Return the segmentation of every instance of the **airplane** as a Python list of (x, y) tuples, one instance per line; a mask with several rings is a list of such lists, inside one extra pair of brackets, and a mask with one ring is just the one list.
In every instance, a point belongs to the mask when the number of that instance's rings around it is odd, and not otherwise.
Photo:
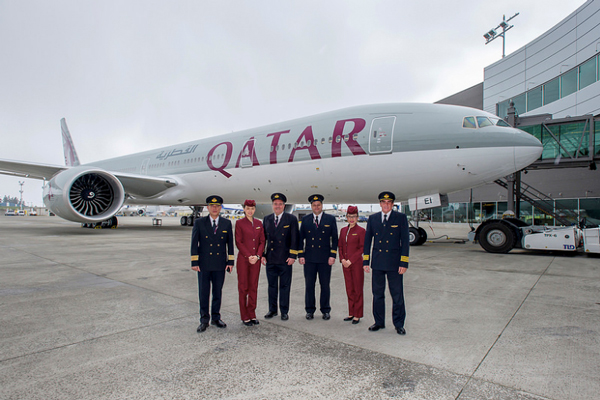
[[(532, 135), (512, 127), (495, 115), (469, 107), (420, 103), (391, 103), (351, 107), (252, 129), (205, 138), (181, 144), (85, 164), (80, 163), (64, 118), (61, 123), (65, 157), (65, 166), (0, 159), (0, 173), (44, 179), (43, 200), (48, 209), (59, 217), (91, 226), (101, 224), (112, 227), (118, 225), (115, 215), (125, 204), (191, 206), (198, 217), (208, 195), (219, 194), (229, 204), (241, 203), (248, 197), (267, 207), (272, 193), (281, 192), (287, 196), (288, 205), (306, 203), (309, 195), (320, 192), (328, 203), (374, 203), (379, 192), (389, 190), (396, 194), (398, 202), (408, 200), (411, 210), (440, 206), (449, 193), (485, 184), (525, 168), (540, 157), (543, 145)], [(423, 242), (424, 230), (410, 232)]]

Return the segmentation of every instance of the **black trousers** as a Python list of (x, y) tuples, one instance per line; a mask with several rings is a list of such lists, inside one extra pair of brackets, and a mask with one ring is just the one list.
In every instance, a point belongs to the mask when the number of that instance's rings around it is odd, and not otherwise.
[(279, 296), (279, 306), (282, 314), (287, 314), (289, 311), (290, 292), (292, 279), (292, 266), (286, 264), (272, 264), (266, 263), (266, 271), (268, 283), (268, 292), (269, 312), (277, 312), (278, 294)]
[[(225, 277), (225, 270), (220, 271), (202, 271), (198, 272), (199, 303), (200, 305), (200, 323), (208, 323), (211, 318), (214, 321), (221, 319), (220, 311), (222, 294), (222, 289)], [(212, 287), (212, 302), (210, 310), (209, 314), (209, 299)]]
[(320, 311), (323, 313), (328, 313), (331, 311), (330, 300), (330, 283), (332, 268), (328, 263), (314, 263), (306, 262), (304, 266), (305, 288), (305, 309), (307, 313), (314, 313), (316, 309), (315, 290), (317, 275), (318, 277), (321, 291), (320, 296)]
[(376, 325), (385, 326), (385, 286), (387, 277), (389, 289), (393, 304), (392, 313), (393, 324), (397, 328), (403, 328), (406, 316), (405, 303), (403, 293), (403, 275), (399, 274), (397, 270), (390, 271), (374, 270), (373, 268), (372, 273), (373, 312)]

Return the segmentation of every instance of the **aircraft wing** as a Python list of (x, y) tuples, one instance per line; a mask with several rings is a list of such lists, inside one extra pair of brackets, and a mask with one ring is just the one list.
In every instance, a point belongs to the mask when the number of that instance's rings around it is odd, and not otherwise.
[(55, 165), (35, 163), (26, 162), (2, 159), (0, 159), (0, 174), (18, 176), (37, 179), (50, 179), (56, 174), (69, 168), (68, 167)]
[[(128, 174), (109, 171), (105, 171), (114, 175), (121, 183), (126, 193), (138, 197), (151, 197), (160, 193), (169, 188), (177, 185), (177, 182), (171, 179), (135, 174)], [(54, 175), (72, 168), (72, 167), (35, 163), (10, 160), (0, 159), (0, 174), (24, 177), (38, 179), (43, 179), (50, 180)], [(90, 169), (95, 168), (90, 165)]]

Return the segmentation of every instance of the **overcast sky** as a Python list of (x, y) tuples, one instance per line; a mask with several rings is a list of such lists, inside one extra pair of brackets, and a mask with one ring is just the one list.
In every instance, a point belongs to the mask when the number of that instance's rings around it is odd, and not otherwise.
[[(501, 58), (502, 39), (486, 44), (482, 34), (517, 12), (521, 14), (510, 22), (516, 26), (507, 33), (506, 51), (508, 55), (551, 28), (582, 5), (584, 1), (545, 0), (463, 1), (433, 0), (414, 2), (396, 0), (312, 1), (253, 0), (119, 1), (0, 0), (0, 158), (62, 165), (64, 161), (59, 120), (65, 117), (82, 163), (259, 126), (355, 105), (392, 102), (434, 102), (483, 81), (483, 68)], [(41, 181), (25, 179), (24, 201), (42, 205)], [(0, 176), (0, 195), (19, 196), (19, 178)]]

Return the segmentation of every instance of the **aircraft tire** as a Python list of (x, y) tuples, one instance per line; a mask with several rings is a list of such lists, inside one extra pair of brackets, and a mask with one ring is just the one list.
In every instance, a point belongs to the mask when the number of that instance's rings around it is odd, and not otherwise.
[(488, 252), (493, 253), (507, 253), (514, 247), (516, 240), (516, 236), (511, 228), (500, 222), (494, 222), (483, 227), (479, 235), (479, 242), (482, 248)]
[(189, 226), (193, 226), (194, 224), (194, 217), (195, 216), (191, 215), (187, 217), (187, 225)]
[(416, 245), (421, 245), (425, 243), (427, 239), (427, 234), (425, 230), (422, 228), (420, 227), (416, 229), (418, 230), (420, 235), (420, 239), (417, 243)]
[(116, 229), (118, 226), (118, 218), (115, 216), (114, 216), (109, 220), (110, 222), (110, 229)]
[(421, 234), (417, 228), (413, 227), (409, 227), (409, 240), (410, 246), (416, 246), (421, 244), (423, 244), (418, 242), (421, 240)]
[(188, 217), (186, 216), (182, 216), (180, 219), (180, 225), (183, 226), (187, 226), (187, 221)]

